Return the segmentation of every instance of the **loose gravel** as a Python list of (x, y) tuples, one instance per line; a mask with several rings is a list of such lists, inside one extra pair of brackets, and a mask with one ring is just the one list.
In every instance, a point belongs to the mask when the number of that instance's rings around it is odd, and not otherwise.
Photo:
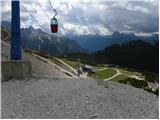
[(81, 118), (79, 119), (87, 118), (85, 119), (96, 118), (111, 119), (118, 118), (116, 119), (132, 118), (136, 119), (137, 118), (141, 119), (146, 118), (150, 119), (154, 118), (158, 119), (159, 114), (158, 101), (158, 96), (152, 94), (140, 89), (134, 88), (130, 86), (114, 82), (108, 81), (104, 82), (104, 81), (91, 80), (70, 78), (63, 79), (41, 78), (30, 78), (23, 80), (14, 80), (14, 79), (7, 81), (2, 82), (2, 113), (1, 118), (23, 118), (27, 119), (31, 118), (34, 119), (43, 118), (47, 119), (48, 118), (52, 119), (57, 118)]

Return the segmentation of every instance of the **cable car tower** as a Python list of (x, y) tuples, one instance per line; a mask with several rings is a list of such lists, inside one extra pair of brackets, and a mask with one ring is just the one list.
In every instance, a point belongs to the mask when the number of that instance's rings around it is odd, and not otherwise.
[(19, 0), (12, 0), (11, 7), (12, 5), (11, 9), (12, 7), (11, 12), (12, 10), (11, 14), (12, 12), (11, 25), (11, 60), (21, 60), (21, 41), (20, 26), (20, 9)]
[(1, 61), (2, 67), (1, 66), (2, 74), (2, 78), (4, 79), (13, 78), (20, 79), (33, 76), (32, 75), (31, 64), (31, 62), (30, 61), (22, 60), (21, 49), (21, 40), (20, 23), (20, 4), (19, 0), (11, 0), (11, 49), (10, 54), (11, 52), (10, 59), (12, 60), (9, 60)]

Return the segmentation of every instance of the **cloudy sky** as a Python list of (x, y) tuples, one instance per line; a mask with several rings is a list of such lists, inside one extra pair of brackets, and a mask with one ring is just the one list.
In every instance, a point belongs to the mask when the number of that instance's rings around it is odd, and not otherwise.
[[(63, 34), (86, 35), (96, 35), (94, 34), (103, 35), (111, 35), (114, 31), (118, 31), (124, 33), (134, 33), (138, 35), (149, 35), (153, 34), (158, 33), (159, 29), (159, 16), (158, 9), (159, 5), (158, 4), (158, 0), (98, 0), (50, 0), (52, 5), (56, 9), (58, 14), (57, 18), (59, 21), (60, 31), (59, 29), (59, 34)], [(55, 15), (48, 0), (21, 0), (21, 27), (27, 27), (32, 26), (36, 28), (40, 28), (47, 32), (50, 32), (50, 19)], [(5, 20), (10, 21), (11, 19), (11, 0), (1, 0), (1, 20)], [(37, 20), (35, 20), (28, 14), (30, 13)]]

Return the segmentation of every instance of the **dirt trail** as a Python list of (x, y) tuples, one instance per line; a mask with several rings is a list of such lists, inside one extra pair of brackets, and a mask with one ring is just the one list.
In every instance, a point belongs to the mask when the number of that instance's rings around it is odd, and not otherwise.
[(116, 77), (121, 74), (119, 70), (114, 68), (114, 69), (117, 73), (111, 77), (106, 79), (103, 80), (106, 81), (107, 81), (112, 79)]
[[(124, 75), (130, 78), (134, 78), (138, 80), (146, 80), (144, 78), (136, 75), (128, 75), (124, 73), (120, 72), (121, 71), (115, 68), (113, 68), (117, 73), (111, 77), (106, 79), (104, 79), (104, 81), (108, 81), (111, 80), (119, 75)], [(103, 70), (107, 69), (109, 68), (105, 68)]]

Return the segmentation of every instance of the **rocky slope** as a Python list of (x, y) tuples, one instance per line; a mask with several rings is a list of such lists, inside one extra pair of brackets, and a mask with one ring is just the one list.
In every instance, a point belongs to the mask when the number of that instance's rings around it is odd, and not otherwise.
[(36, 78), (31, 78), (24, 80), (17, 80), (13, 79), (9, 81), (2, 82), (2, 118), (24, 118), (38, 119), (36, 118), (44, 119), (75, 118), (83, 119), (84, 118), (88, 119), (93, 118), (114, 119), (119, 118), (123, 119), (128, 118), (136, 119), (137, 118), (142, 119), (146, 118), (151, 119), (153, 118), (158, 119), (159, 108), (158, 107), (158, 98), (156, 95), (152, 94), (140, 89), (134, 88), (130, 86), (118, 83), (112, 82), (102, 82), (93, 80), (77, 79), (58, 79)]

